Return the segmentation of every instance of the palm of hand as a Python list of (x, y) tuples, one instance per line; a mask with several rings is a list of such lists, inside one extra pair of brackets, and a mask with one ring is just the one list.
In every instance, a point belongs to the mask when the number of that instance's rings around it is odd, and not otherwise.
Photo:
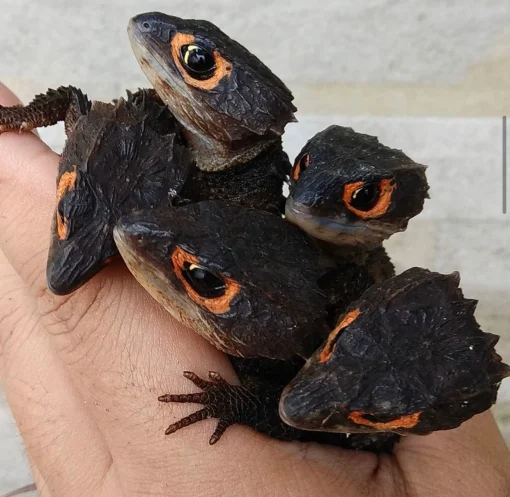
[[(377, 456), (321, 446), (273, 441), (243, 427), (232, 427), (216, 446), (206, 444), (216, 420), (206, 421), (165, 438), (164, 428), (194, 407), (159, 405), (157, 396), (166, 392), (189, 392), (190, 385), (180, 373), (189, 368), (204, 376), (209, 370), (217, 370), (229, 381), (236, 381), (226, 357), (190, 331), (175, 322), (153, 302), (119, 263), (113, 264), (76, 293), (62, 299), (47, 292), (44, 271), (49, 240), (49, 227), (54, 208), (55, 176), (58, 158), (34, 135), (7, 133), (0, 137), (0, 365), (0, 370), (6, 393), (26, 445), (32, 467), (43, 496), (95, 495), (108, 497), (134, 495), (270, 495), (359, 497), (364, 496), (450, 496), (507, 495), (510, 490), (510, 456), (490, 414), (486, 413), (471, 420), (458, 429), (423, 437), (408, 437), (397, 448), (393, 456)], [(0, 104), (14, 104), (13, 96), (1, 88)]]

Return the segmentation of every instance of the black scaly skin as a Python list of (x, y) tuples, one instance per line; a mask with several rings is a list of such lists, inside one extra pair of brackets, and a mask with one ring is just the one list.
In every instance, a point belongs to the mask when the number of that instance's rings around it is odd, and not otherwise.
[[(159, 95), (185, 129), (185, 134), (197, 160), (197, 167), (204, 171), (217, 171), (227, 169), (239, 164), (244, 164), (279, 140), (287, 123), (295, 121), (292, 93), (280, 79), (254, 55), (211, 23), (203, 20), (183, 19), (157, 12), (150, 12), (133, 17), (129, 24), (128, 31), (133, 51), (143, 71)], [(214, 69), (199, 78), (192, 74), (184, 63), (182, 48), (190, 45), (198, 46), (214, 60)]]
[(280, 403), (280, 414), (286, 422), (297, 428), (344, 433), (375, 433), (380, 430), (403, 435), (412, 434), (425, 435), (433, 431), (453, 429), (473, 416), (489, 409), (495, 401), (500, 382), (510, 374), (510, 368), (493, 349), (500, 337), (482, 331), (474, 316), (477, 301), (465, 299), (459, 285), (459, 274), (444, 275), (419, 268), (411, 268), (403, 273), (372, 287), (358, 300), (352, 303), (322, 347), (317, 350), (283, 392)]
[[(290, 194), (286, 204), (286, 216), (288, 220), (298, 225), (317, 240), (318, 245), (337, 260), (365, 265), (376, 282), (380, 282), (394, 275), (394, 267), (381, 243), (396, 232), (405, 230), (410, 219), (421, 212), (425, 200), (428, 196), (428, 186), (425, 174), (425, 166), (416, 163), (399, 150), (392, 149), (381, 144), (376, 137), (358, 133), (349, 128), (333, 125), (318, 133), (309, 140), (297, 156), (291, 176)], [(377, 186), (378, 190), (373, 202), (355, 209), (351, 196), (360, 184)]]
[(78, 90), (73, 90), (68, 111), (65, 117), (68, 136), (59, 164), (57, 180), (57, 201), (47, 265), (47, 285), (55, 294), (67, 294), (77, 289), (107, 264), (118, 252), (112, 237), (113, 227), (121, 216), (134, 210), (159, 206), (171, 206), (179, 195), (184, 195), (193, 165), (190, 154), (182, 144), (178, 134), (179, 126), (163, 104), (153, 99), (151, 93), (143, 90), (133, 95), (129, 93), (127, 100), (122, 98), (114, 103), (91, 102)]
[(370, 268), (366, 265), (351, 263), (342, 263), (338, 262), (334, 268), (326, 272), (319, 278), (318, 283), (320, 288), (327, 297), (326, 309), (328, 314), (327, 322), (330, 330), (333, 328), (339, 316), (343, 314), (349, 305), (360, 297), (366, 289), (370, 288), (376, 281), (372, 273)]
[(228, 356), (242, 385), (231, 385), (224, 380), (218, 372), (209, 372), (208, 380), (204, 380), (192, 372), (184, 372), (184, 376), (203, 391), (190, 394), (168, 394), (160, 396), (158, 400), (165, 403), (191, 403), (203, 405), (201, 409), (170, 425), (164, 433), (168, 435), (202, 420), (210, 418), (218, 419), (218, 423), (209, 440), (210, 445), (216, 444), (228, 427), (237, 424), (248, 426), (270, 437), (285, 441), (312, 442), (333, 445), (352, 450), (364, 450), (376, 453), (391, 453), (395, 444), (399, 441), (400, 436), (390, 433), (364, 434), (352, 434), (348, 436), (344, 434), (301, 430), (293, 427), (282, 421), (277, 407), (285, 387), (304, 365), (304, 361), (297, 360), (285, 362), (267, 359), (246, 359), (233, 356)]
[(26, 106), (19, 105), (10, 107), (6, 106), (0, 106), (0, 132), (13, 131), (28, 131), (37, 127), (49, 126), (65, 120), (68, 109), (72, 106), (75, 96), (81, 92), (77, 89), (71, 86), (67, 87), (61, 86), (55, 90), (49, 89), (46, 93), (35, 96), (31, 103)]
[[(246, 206), (275, 212), (283, 210), (283, 185), (292, 167), (282, 147), (281, 137), (288, 122), (295, 121), (294, 114), (296, 108), (292, 103), (293, 97), (286, 85), (255, 56), (208, 21), (178, 18), (157, 12), (139, 14), (130, 21), (128, 31), (134, 53), (142, 69), (160, 97), (183, 127), (183, 135), (189, 148), (193, 151), (198, 170), (194, 177), (191, 200), (224, 199)], [(206, 79), (197, 79), (185, 70), (181, 48), (190, 44), (200, 45), (217, 59), (216, 68)]]
[(153, 90), (142, 90), (110, 103), (89, 100), (82, 91), (73, 87), (61, 87), (37, 96), (26, 106), (0, 107), (0, 131), (28, 130), (64, 121), (67, 140), (59, 161), (57, 180), (57, 203), (52, 225), (52, 235), (47, 264), (47, 285), (53, 293), (63, 295), (75, 291), (118, 255), (112, 236), (113, 227), (120, 216), (137, 209), (171, 205), (191, 191), (191, 179), (194, 169), (191, 155), (183, 144), (181, 127)]
[[(80, 117), (86, 115), (90, 110), (92, 104), (81, 90), (71, 86), (61, 86), (56, 89), (49, 89), (43, 94), (36, 95), (28, 105), (0, 106), (0, 133), (10, 131), (28, 131), (36, 128), (49, 126), (65, 121), (65, 130), (68, 137)], [(146, 106), (145, 110), (149, 110), (152, 100), (161, 107), (161, 101), (153, 89), (144, 89), (132, 94), (128, 91), (128, 100), (135, 106), (141, 107)], [(172, 119), (174, 127), (178, 124)], [(160, 109), (158, 115), (162, 114)]]
[(395, 275), (395, 268), (385, 248), (382, 245), (380, 246), (368, 251), (367, 257), (364, 261), (364, 265), (367, 269), (368, 272), (377, 283), (381, 282)]
[(282, 149), (281, 140), (278, 140), (254, 158), (245, 164), (213, 173), (197, 170), (194, 175), (192, 189), (190, 196), (194, 202), (211, 199), (224, 200), (248, 207), (275, 212), (282, 212), (282, 206), (285, 202), (285, 198), (282, 194), (282, 185), (290, 171), (290, 163), (287, 155)]
[[(228, 425), (236, 423), (246, 424), (275, 438), (322, 442), (353, 448), (362, 447), (376, 451), (390, 451), (396, 437), (380, 440), (379, 436), (349, 437), (290, 430), (278, 416), (278, 400), (283, 389), (304, 364), (304, 360), (321, 344), (327, 335), (332, 317), (328, 311), (328, 297), (322, 287), (338, 287), (329, 274), (330, 270), (340, 271), (340, 266), (325, 260), (306, 234), (277, 215), (215, 201), (205, 201), (168, 211), (139, 212), (123, 218), (114, 231), (116, 243), (128, 267), (141, 284), (176, 318), (201, 334), (217, 347), (230, 355), (231, 361), (242, 382), (242, 386), (231, 386), (220, 381), (216, 373), (208, 382), (188, 372), (187, 376), (205, 391), (194, 394), (171, 394), (160, 397), (165, 402), (197, 402), (206, 404), (196, 413), (169, 427), (168, 434), (207, 417), (218, 417), (220, 424), (212, 439), (213, 444)], [(239, 289), (221, 304), (221, 310), (214, 312), (209, 307), (210, 298), (197, 302), (182, 278), (183, 262), (175, 262), (174, 254), (184, 251), (191, 262), (226, 282), (227, 289), (237, 284)], [(345, 301), (359, 297), (372, 282), (368, 276), (356, 274), (356, 265), (345, 266), (344, 282), (340, 273), (335, 275), (344, 285), (349, 294)]]
[[(157, 13), (139, 15), (130, 22), (129, 31), (134, 52), (157, 90), (143, 90), (111, 104), (89, 101), (81, 91), (73, 87), (62, 87), (37, 96), (26, 106), (0, 107), (0, 132), (27, 130), (64, 121), (68, 138), (60, 163), (57, 186), (63, 174), (69, 183), (73, 165), (77, 166), (78, 176), (72, 190), (60, 188), (58, 209), (65, 213), (68, 229), (64, 239), (58, 232), (54, 222), (52, 247), (48, 259), (48, 286), (55, 294), (65, 294), (76, 290), (101, 269), (117, 252), (111, 237), (111, 229), (118, 216), (137, 209), (158, 206), (162, 207), (208, 199), (228, 199), (241, 205), (276, 212), (283, 212), (283, 184), (292, 167), (280, 144), (286, 123), (294, 120), (293, 96), (281, 80), (251, 53), (207, 21), (186, 20)], [(202, 46), (229, 61), (230, 70), (208, 90), (194, 86), (208, 84), (208, 79), (191, 81), (178, 70), (180, 51), (176, 54), (170, 48), (170, 32), (172, 37), (193, 35)], [(175, 147), (186, 146), (198, 166), (197, 170), (189, 157)], [(143, 169), (152, 161), (170, 169), (165, 173), (160, 167)], [(163, 150), (158, 140), (166, 141), (168, 153)], [(118, 152), (119, 158), (109, 155), (109, 148)], [(143, 190), (133, 185), (143, 182)], [(144, 26), (148, 23), (152, 26), (148, 31)]]
[[(294, 113), (297, 109), (292, 103), (293, 95), (283, 82), (255, 56), (208, 21), (180, 18), (157, 12), (139, 14), (130, 21), (128, 31), (134, 53), (142, 69), (160, 97), (166, 104), (183, 127), (183, 135), (196, 160), (198, 172), (194, 177), (192, 200), (227, 199), (245, 206), (277, 212), (283, 210), (283, 185), (292, 167), (282, 147), (281, 138), (287, 123), (295, 121)], [(216, 58), (216, 68), (206, 79), (197, 79), (187, 72), (182, 57), (181, 48), (192, 44), (198, 45)]]
[[(186, 403), (201, 404), (203, 408), (171, 424), (164, 433), (168, 435), (181, 429), (208, 418), (218, 419), (218, 423), (209, 440), (210, 445), (216, 444), (228, 427), (237, 424), (248, 426), (270, 437), (285, 441), (312, 442), (333, 445), (352, 450), (364, 450), (376, 453), (391, 453), (395, 444), (399, 441), (400, 436), (390, 433), (364, 434), (353, 434), (348, 436), (344, 434), (300, 430), (282, 421), (277, 407), (284, 388), (297, 373), (303, 364), (298, 361), (291, 363), (276, 361), (270, 364), (267, 359), (245, 359), (229, 355), (232, 364), (242, 385), (232, 385), (226, 382), (218, 372), (209, 372), (208, 380), (204, 380), (192, 372), (184, 371), (184, 376), (197, 386), (202, 392), (187, 394), (167, 394), (160, 396), (158, 400), (165, 403)], [(262, 370), (263, 376), (257, 375)], [(289, 376), (288, 371), (294, 372)]]
[[(222, 51), (233, 64), (232, 77), (225, 79), (211, 93), (196, 92), (193, 96), (193, 106), (188, 114), (179, 114), (180, 109), (186, 108), (186, 92), (178, 85), (155, 85), (160, 89), (163, 97), (170, 91), (178, 101), (165, 100), (178, 116), (187, 132), (177, 131), (191, 148), (195, 148), (198, 164), (208, 170), (217, 170), (217, 176), (204, 172), (197, 173), (190, 182), (184, 198), (175, 197), (176, 202), (206, 198), (229, 198), (241, 204), (274, 211), (281, 210), (283, 181), (290, 170), (290, 162), (281, 147), (281, 137), (286, 123), (293, 120), (292, 93), (258, 59), (209, 23), (200, 21), (186, 21), (164, 16), (163, 22), (179, 23), (181, 32), (193, 32)], [(105, 231), (98, 230), (105, 235), (102, 243), (80, 248), (80, 235), (73, 236), (77, 226), (88, 227), (80, 215), (90, 206), (73, 203), (73, 194), (82, 195), (82, 188), (77, 188), (64, 199), (60, 210), (70, 224), (68, 243), (78, 242), (73, 248), (83, 258), (87, 249), (95, 259), (83, 266), (83, 260), (78, 259), (61, 261), (58, 253), (64, 254), (63, 243), (54, 240), (49, 270), (50, 287), (57, 293), (66, 293), (75, 289), (102, 266), (116, 251)], [(90, 109), (111, 112), (113, 106), (97, 102), (92, 104), (84, 97), (85, 107), (75, 105), (75, 94), (80, 91), (73, 88), (60, 88), (37, 98), (26, 107), (0, 109), (0, 123), (4, 122), (2, 130), (30, 129), (65, 120), (67, 133), (72, 139), (75, 124), (87, 117)], [(62, 160), (76, 159), (80, 164), (88, 161), (88, 149), (95, 149), (86, 145), (94, 140), (94, 134), (87, 129), (81, 140), (69, 140)], [(161, 105), (154, 91), (144, 90), (145, 105)], [(209, 145), (205, 147), (207, 160), (203, 162), (203, 143), (209, 144), (217, 140), (216, 152), (222, 148), (226, 154), (211, 153)], [(87, 150), (86, 155), (68, 155), (67, 150), (81, 147)], [(273, 418), (278, 416), (275, 407), (277, 395), (271, 403)], [(245, 382), (254, 381), (248, 374), (241, 375)], [(107, 146), (98, 142), (95, 147), (106, 151)], [(64, 166), (59, 177), (72, 171)], [(101, 258), (93, 251), (97, 246), (101, 247)], [(157, 22), (160, 15), (151, 16), (151, 22)], [(140, 61), (147, 70), (147, 59)], [(177, 127), (171, 115), (167, 119)], [(262, 391), (273, 391), (266, 385)], [(164, 78), (164, 69), (157, 78)], [(237, 85), (237, 89), (229, 87), (230, 83)], [(228, 98), (222, 98), (222, 88)], [(99, 182), (91, 180), (92, 187)]]
[[(224, 176), (230, 188), (213, 181), (205, 181), (213, 198), (233, 197), (244, 204), (261, 206), (274, 211), (281, 201), (281, 183), (278, 191), (278, 182), (281, 172), (287, 171), (289, 166), (286, 156), (281, 150), (280, 138), (286, 123), (292, 121), (295, 108), (291, 103), (292, 95), (281, 81), (272, 74), (259, 60), (212, 25), (204, 21), (187, 21), (160, 14), (151, 15), (150, 35), (158, 34), (163, 42), (171, 42), (168, 29), (169, 23), (177, 28), (177, 32), (195, 36), (194, 42), (203, 43), (213, 50), (218, 51), (231, 64), (229, 77), (220, 78), (211, 92), (191, 89), (175, 79), (169, 84), (166, 68), (148, 62), (148, 58), (138, 58), (145, 71), (156, 72), (156, 91), (174, 113), (183, 127), (180, 133), (182, 141), (194, 151), (198, 167), (208, 171), (220, 171), (232, 168), (232, 174)], [(71, 134), (75, 124), (88, 109), (78, 108), (68, 98), (68, 89), (62, 88), (54, 92), (50, 90), (45, 100), (38, 97), (29, 111), (21, 107), (9, 110), (0, 109), (0, 130), (17, 129), (29, 129), (65, 119), (67, 132)], [(261, 165), (265, 160), (263, 153), (274, 146), (279, 163), (264, 176)], [(255, 180), (260, 187), (256, 189), (256, 200), (251, 200), (245, 188), (243, 195), (237, 194), (243, 172), (247, 172), (245, 184)], [(60, 215), (71, 219), (71, 214), (81, 211), (81, 206), (73, 206), (69, 201), (67, 211), (64, 202)], [(148, 19), (147, 14), (131, 22), (131, 35), (134, 25), (145, 23)], [(85, 281), (81, 280), (66, 288), (62, 287), (61, 292), (70, 292)], [(146, 91), (146, 100), (153, 100), (159, 105), (158, 99), (153, 92)], [(261, 194), (266, 191), (276, 195), (270, 199), (261, 198)], [(255, 171), (246, 171), (245, 164), (252, 161)], [(176, 68), (176, 60), (170, 60), (167, 68)], [(162, 53), (168, 55), (168, 47), (163, 46)], [(107, 104), (96, 103), (99, 108)], [(208, 100), (200, 101), (205, 94)], [(201, 191), (198, 186), (191, 191)], [(6, 123), (1, 122), (4, 115)], [(87, 272), (88, 278), (93, 273)]]
[[(302, 431), (291, 427), (282, 421), (276, 408), (283, 388), (294, 375), (288, 376), (268, 378), (267, 372), (272, 371), (277, 372), (288, 368), (288, 363), (281, 361), (271, 361), (279, 364), (267, 364), (271, 360), (255, 359), (244, 359), (230, 355), (231, 362), (239, 377), (242, 385), (232, 385), (228, 383), (216, 372), (210, 372), (208, 381), (200, 378), (192, 372), (185, 372), (184, 376), (194, 383), (202, 392), (191, 394), (170, 394), (159, 396), (159, 402), (179, 402), (203, 404), (203, 408), (171, 425), (165, 430), (167, 435), (201, 420), (208, 418), (218, 418), (218, 425), (209, 441), (211, 445), (217, 442), (229, 425), (240, 424), (252, 427), (258, 431), (271, 437), (283, 440), (297, 440), (301, 438)], [(264, 376), (258, 375), (259, 369), (263, 369)], [(344, 437), (335, 437), (343, 440)]]
[[(329, 330), (326, 311), (327, 297), (317, 282), (321, 276), (335, 266), (333, 262), (323, 260), (308, 236), (300, 229), (284, 220), (281, 216), (256, 209), (249, 209), (221, 201), (203, 201), (168, 210), (141, 211), (122, 217), (114, 231), (115, 242), (129, 269), (145, 288), (177, 319), (184, 322), (223, 352), (240, 357), (292, 360), (296, 357), (308, 357), (325, 339)], [(191, 265), (207, 268), (207, 274), (215, 274), (225, 287), (218, 292), (218, 300), (194, 290), (187, 267)]]
[[(280, 137), (271, 140), (261, 152), (244, 164), (240, 164), (235, 167), (221, 170), (213, 174), (193, 168), (186, 191), (179, 191), (181, 201), (198, 201), (210, 199), (227, 200), (246, 206), (280, 213), (285, 200), (282, 193), (282, 186), (290, 172), (291, 166), (287, 154), (283, 151)], [(79, 162), (90, 161), (91, 158), (87, 156), (92, 140), (96, 138), (97, 130), (87, 124), (81, 127), (78, 134), (73, 132), (74, 126), (80, 117), (87, 116), (93, 103), (97, 107), (104, 105), (104, 109), (114, 108), (100, 102), (90, 102), (81, 91), (73, 87), (60, 87), (56, 90), (49, 89), (46, 94), (37, 95), (27, 106), (0, 107), (0, 132), (15, 131), (27, 131), (39, 127), (49, 126), (65, 120), (66, 135), (76, 142), (74, 146), (81, 146)], [(157, 119), (166, 129), (158, 132), (173, 132), (177, 134), (179, 143), (184, 143), (183, 129), (169, 111), (162, 113), (162, 101), (153, 89), (143, 89), (134, 94), (129, 103), (147, 112), (153, 128)], [(110, 128), (114, 125), (113, 114), (108, 119)], [(64, 157), (68, 152), (67, 146), (63, 152)], [(119, 132), (123, 123), (119, 121)], [(142, 94), (144, 98), (144, 104), (140, 99)], [(97, 143), (96, 147), (107, 145)]]
[(385, 248), (381, 245), (374, 248), (369, 248), (346, 246), (341, 246), (318, 239), (314, 239), (316, 246), (323, 252), (336, 261), (341, 266), (349, 264), (365, 268), (374, 283), (379, 283), (395, 275), (395, 268)]
[[(131, 270), (143, 286), (175, 316), (187, 324), (203, 323), (194, 327), (222, 351), (242, 357), (230, 358), (242, 382), (241, 386), (227, 385), (216, 372), (206, 381), (191, 373), (186, 374), (203, 392), (162, 396), (161, 401), (204, 403), (201, 410), (168, 427), (167, 434), (208, 417), (219, 417), (219, 423), (210, 441), (215, 444), (228, 426), (234, 423), (246, 424), (275, 438), (322, 442), (374, 452), (390, 452), (401, 434), (426, 434), (432, 431), (454, 428), (474, 415), (488, 409), (494, 403), (500, 382), (510, 371), (493, 349), (498, 337), (481, 331), (474, 317), (475, 301), (463, 298), (457, 274), (446, 276), (416, 267), (371, 288), (350, 305), (326, 340), (321, 337), (329, 319), (322, 309), (327, 309), (328, 297), (320, 291), (320, 281), (327, 269), (320, 264), (321, 257), (302, 233), (276, 215), (209, 201), (190, 205), (168, 212), (141, 212), (122, 219), (114, 233), (118, 247)], [(184, 250), (190, 255), (192, 261), (216, 288), (219, 280), (224, 281), (224, 290), (207, 298), (207, 287), (192, 286), (191, 290), (176, 276), (185, 266), (184, 262), (174, 262), (173, 254)], [(314, 331), (306, 325), (306, 313), (311, 317), (323, 314), (324, 324)], [(198, 290), (205, 292), (198, 303), (192, 295)], [(291, 432), (282, 421), (296, 428), (310, 432)], [(275, 405), (280, 396), (280, 420)], [(240, 225), (251, 226), (249, 231), (239, 230)], [(255, 287), (258, 295), (257, 301), (250, 293)], [(259, 272), (257, 268), (263, 268), (271, 278)], [(318, 348), (313, 342), (324, 340)]]

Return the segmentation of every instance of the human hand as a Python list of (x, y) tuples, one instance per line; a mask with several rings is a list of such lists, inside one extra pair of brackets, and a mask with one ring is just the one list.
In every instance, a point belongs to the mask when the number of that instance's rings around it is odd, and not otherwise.
[[(226, 357), (193, 332), (176, 323), (140, 287), (120, 262), (112, 264), (74, 294), (57, 298), (46, 289), (45, 270), (51, 219), (54, 209), (56, 167), (59, 158), (32, 133), (0, 135), (0, 372), (6, 395), (22, 435), (38, 487), (43, 497), (166, 495), (179, 496), (343, 496), (434, 497), (507, 496), (510, 492), (510, 455), (490, 413), (479, 415), (455, 430), (435, 433), (426, 437), (407, 436), (397, 447), (393, 456), (358, 453), (312, 444), (277, 442), (238, 425), (230, 428), (215, 447), (207, 444), (217, 420), (207, 420), (165, 438), (164, 428), (190, 411), (190, 407), (158, 404), (157, 395), (168, 392), (189, 392), (190, 383), (182, 377), (182, 371), (190, 369), (203, 376), (210, 370), (217, 370), (229, 381), (236, 381)], [(0, 105), (16, 104), (12, 94), (0, 86)]]

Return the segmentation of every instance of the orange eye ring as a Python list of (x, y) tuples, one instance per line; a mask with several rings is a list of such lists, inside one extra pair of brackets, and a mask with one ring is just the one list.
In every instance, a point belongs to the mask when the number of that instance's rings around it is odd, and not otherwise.
[(357, 192), (368, 184), (362, 181), (347, 184), (344, 189), (343, 201), (348, 209), (362, 219), (370, 219), (380, 217), (386, 213), (391, 203), (393, 192), (396, 188), (396, 182), (392, 179), (383, 179), (378, 183), (379, 192), (377, 201), (373, 207), (369, 210), (365, 211), (356, 208), (351, 205), (351, 203)]
[(77, 176), (77, 169), (75, 165), (73, 171), (69, 172), (64, 172), (59, 179), (56, 192), (56, 214), (57, 234), (60, 240), (65, 240), (67, 237), (67, 230), (68, 222), (67, 218), (61, 216), (58, 211), (58, 205), (61, 200), (68, 192), (74, 188), (76, 182)]
[(355, 309), (345, 315), (341, 322), (333, 329), (329, 335), (325, 344), (319, 356), (319, 362), (323, 363), (328, 361), (333, 353), (336, 346), (336, 340), (341, 331), (348, 326), (357, 319), (360, 314), (360, 309)]
[(185, 45), (191, 45), (195, 44), (195, 38), (192, 34), (176, 33), (171, 41), (171, 53), (173, 60), (185, 82), (189, 85), (204, 91), (212, 90), (217, 87), (221, 80), (226, 77), (230, 77), (232, 73), (232, 64), (222, 57), (220, 53), (215, 49), (212, 54), (215, 65), (215, 69), (214, 73), (210, 78), (203, 80), (193, 78), (186, 70), (181, 61), (180, 50)]
[(385, 422), (370, 421), (364, 417), (372, 414), (362, 411), (354, 411), (348, 414), (348, 419), (359, 425), (371, 427), (380, 431), (391, 431), (397, 429), (410, 429), (416, 426), (419, 422), (422, 411), (417, 412), (409, 415), (405, 415), (391, 421)]
[(230, 311), (230, 305), (233, 299), (240, 291), (241, 285), (231, 278), (227, 277), (223, 275), (219, 275), (225, 284), (225, 291), (222, 296), (211, 298), (203, 297), (193, 288), (184, 275), (184, 268), (186, 264), (201, 266), (198, 257), (185, 251), (182, 247), (177, 246), (171, 255), (174, 271), (177, 277), (183, 285), (189, 297), (197, 304), (214, 314), (220, 315)]
[(310, 157), (308, 153), (306, 153), (298, 159), (296, 161), (293, 168), (292, 173), (292, 178), (295, 182), (296, 181), (298, 180), (301, 173), (304, 170), (308, 167), (310, 161)]

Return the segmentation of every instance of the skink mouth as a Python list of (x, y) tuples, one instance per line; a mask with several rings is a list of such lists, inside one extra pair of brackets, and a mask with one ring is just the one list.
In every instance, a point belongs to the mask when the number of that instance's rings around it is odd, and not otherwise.
[(144, 286), (149, 279), (151, 279), (156, 267), (154, 261), (149, 260), (150, 255), (144, 249), (144, 242), (145, 236), (151, 236), (151, 231), (142, 225), (135, 224), (131, 224), (122, 218), (113, 230), (113, 237), (116, 245), (121, 255), (129, 269), (138, 281)]
[(343, 425), (341, 413), (334, 410), (329, 412), (327, 408), (322, 408), (320, 401), (320, 392), (314, 392), (313, 387), (295, 388), (289, 388), (290, 385), (283, 390), (279, 404), (279, 414), (282, 420), (287, 424), (292, 427), (309, 431), (329, 431), (341, 433), (350, 433), (353, 429)]
[(74, 271), (72, 274), (62, 261), (48, 261), (47, 268), (47, 286), (53, 294), (63, 296), (74, 292), (80, 288), (102, 269), (105, 264), (103, 260), (99, 259), (92, 262), (87, 269), (79, 272)]
[(279, 404), (279, 414), (282, 420), (291, 427), (313, 431), (320, 430), (321, 424), (312, 413), (309, 412), (309, 407), (306, 402), (307, 399), (302, 397), (301, 395), (293, 395), (289, 388), (286, 388), (283, 392)]
[(143, 24), (144, 26), (146, 15), (144, 14), (130, 18), (127, 29), (129, 39), (134, 51), (135, 47), (146, 46), (149, 40), (153, 37), (151, 35), (152, 29), (144, 29)]
[(147, 32), (140, 29), (140, 25), (134, 17), (128, 24), (128, 35), (134, 55), (141, 66), (144, 72), (152, 67), (156, 63), (161, 64), (158, 59), (160, 41), (151, 32)]
[(174, 113), (178, 111), (178, 108), (185, 106), (190, 98), (188, 89), (182, 77), (171, 58), (169, 44), (163, 44), (160, 39), (151, 32), (146, 32), (140, 29), (140, 23), (137, 16), (131, 20), (128, 26), (128, 33), (133, 53), (147, 79), (149, 80), (156, 91), (166, 104)]
[[(348, 434), (355, 433), (369, 433), (375, 431), (366, 427), (357, 427), (347, 420), (347, 412), (341, 406), (325, 405), (321, 390), (320, 381), (313, 381), (317, 379), (302, 377), (299, 373), (283, 391), (279, 403), (279, 414), (282, 420), (290, 426), (309, 431), (325, 431)], [(302, 371), (307, 369), (305, 365)]]
[(136, 252), (143, 251), (144, 243), (147, 240), (152, 239), (163, 234), (158, 224), (150, 221), (149, 217), (151, 213), (141, 212), (130, 215), (121, 217), (114, 228), (113, 233), (114, 239), (117, 245)]
[(367, 222), (351, 221), (345, 217), (340, 215), (327, 216), (319, 215), (315, 212), (314, 208), (300, 203), (289, 197), (286, 202), (285, 215), (288, 220), (302, 229), (311, 236), (330, 243), (338, 245), (369, 246), (376, 246), (393, 234), (395, 230), (392, 226), (378, 222), (377, 220)]
[[(155, 13), (153, 13), (139, 15), (130, 19), (127, 30), (133, 53), (144, 71), (149, 70), (156, 62), (158, 66), (163, 66), (163, 61), (170, 59), (170, 41), (172, 29), (159, 21)], [(170, 69), (170, 64), (165, 65)]]

